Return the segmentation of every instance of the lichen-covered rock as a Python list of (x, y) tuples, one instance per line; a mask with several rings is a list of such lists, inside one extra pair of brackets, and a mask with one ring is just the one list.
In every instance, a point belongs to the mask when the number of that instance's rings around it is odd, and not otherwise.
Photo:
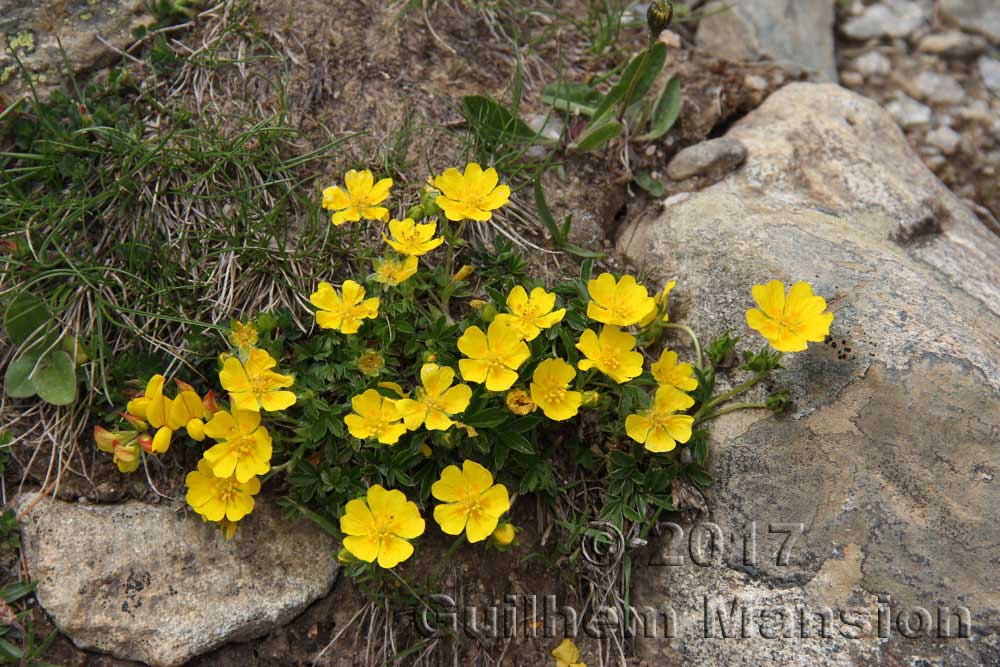
[[(658, 547), (685, 560), (672, 568), (655, 550), (643, 560), (656, 564), (636, 571), (636, 604), (669, 607), (677, 616), (675, 640), (641, 640), (640, 651), (653, 664), (784, 665), (995, 664), (1000, 644), (1000, 599), (997, 595), (1000, 488), (1000, 241), (939, 183), (912, 152), (889, 116), (874, 103), (834, 86), (795, 84), (781, 90), (729, 132), (750, 151), (745, 165), (722, 182), (669, 206), (659, 218), (635, 223), (620, 234), (620, 249), (638, 263), (680, 279), (671, 297), (686, 323), (710, 336), (729, 328), (755, 345), (762, 341), (745, 326), (743, 311), (752, 304), (748, 287), (772, 279), (810, 281), (836, 314), (829, 341), (785, 358), (777, 381), (791, 390), (796, 405), (789, 416), (776, 418), (762, 411), (729, 414), (712, 423), (712, 466), (717, 482), (710, 492), (711, 515), (728, 544), (724, 560), (701, 567), (692, 562), (688, 537)], [(817, 636), (818, 616), (831, 610), (830, 637)], [(789, 534), (795, 537), (785, 560), (779, 560), (779, 547)], [(741, 610), (747, 617), (747, 640), (732, 637), (743, 634)], [(941, 637), (963, 629), (969, 638)], [(695, 541), (708, 544), (703, 528)]]
[(146, 10), (149, 3), (137, 0), (0, 0), (0, 94), (12, 98), (29, 89), (22, 71), (16, 62), (18, 58), (31, 75), (35, 84), (43, 89), (57, 83), (67, 64), (74, 73), (85, 72), (117, 58), (114, 48), (123, 49), (133, 41), (133, 30), (155, 20)]
[(699, 23), (697, 41), (700, 46), (717, 56), (737, 60), (754, 60), (764, 57), (779, 63), (814, 72), (822, 81), (835, 81), (837, 76), (834, 54), (834, 4), (825, 0), (746, 0), (738, 3), (712, 2), (705, 7), (705, 17)]
[(273, 506), (261, 501), (228, 543), (218, 529), (191, 513), (164, 506), (132, 502), (119, 505), (86, 505), (46, 499), (36, 504), (37, 494), (27, 494), (17, 504), (29, 577), (37, 583), (37, 600), (58, 626), (77, 646), (159, 666), (177, 665), (227, 642), (254, 638), (281, 626), (330, 590), (338, 570), (330, 537), (309, 523), (284, 520)]

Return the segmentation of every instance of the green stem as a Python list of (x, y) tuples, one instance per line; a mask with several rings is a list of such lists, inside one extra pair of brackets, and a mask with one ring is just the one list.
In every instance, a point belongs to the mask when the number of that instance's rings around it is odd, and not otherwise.
[(748, 390), (757, 384), (768, 374), (764, 372), (758, 373), (752, 378), (729, 391), (719, 395), (711, 399), (701, 406), (694, 416), (696, 423), (714, 407)]
[(755, 403), (746, 402), (742, 403), (734, 403), (712, 413), (696, 419), (695, 425), (711, 420), (728, 413), (746, 409), (769, 409), (766, 403), (761, 402)]
[(696, 355), (697, 365), (698, 369), (703, 369), (703, 361), (700, 343), (698, 337), (691, 328), (685, 325), (673, 323), (664, 323), (662, 327), (680, 330), (686, 333), (692, 340)]

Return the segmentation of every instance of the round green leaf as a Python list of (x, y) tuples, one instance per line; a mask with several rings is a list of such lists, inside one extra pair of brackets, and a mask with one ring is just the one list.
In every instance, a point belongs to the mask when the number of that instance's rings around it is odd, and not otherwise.
[(36, 389), (30, 376), (38, 360), (38, 354), (30, 350), (21, 354), (11, 362), (7, 369), (4, 384), (4, 390), (7, 395), (14, 398), (27, 398), (35, 395)]
[(20, 347), (27, 341), (40, 339), (53, 324), (53, 318), (46, 305), (36, 297), (28, 292), (21, 292), (14, 297), (8, 306), (4, 318), (4, 325), (8, 334), (14, 345)]
[(50, 403), (57, 405), (68, 405), (75, 400), (77, 387), (74, 364), (68, 354), (61, 350), (54, 350), (42, 358), (32, 378), (35, 387), (40, 397)]

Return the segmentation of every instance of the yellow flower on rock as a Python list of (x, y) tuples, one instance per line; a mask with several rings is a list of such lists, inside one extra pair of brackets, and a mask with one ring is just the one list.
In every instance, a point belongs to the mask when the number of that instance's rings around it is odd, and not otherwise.
[(602, 323), (617, 326), (629, 326), (643, 321), (651, 312), (655, 312), (656, 304), (654, 297), (650, 296), (644, 286), (638, 284), (633, 276), (625, 275), (617, 282), (611, 273), (604, 273), (587, 283), (590, 297), (587, 310), (588, 317)]
[(405, 218), (401, 220), (393, 219), (389, 221), (389, 228), (392, 238), (385, 238), (386, 243), (399, 253), (414, 257), (424, 255), (441, 245), (444, 241), (443, 237), (434, 238), (437, 222), (418, 224), (411, 218)]
[(556, 667), (586, 667), (586, 663), (580, 662), (580, 653), (578, 648), (572, 640), (565, 638), (551, 653), (556, 660)]
[(571, 418), (578, 413), (582, 400), (582, 393), (568, 389), (569, 384), (577, 374), (570, 364), (561, 359), (547, 359), (538, 364), (533, 374), (530, 390), (532, 399), (542, 410), (547, 418), (557, 421), (563, 421)]
[(812, 288), (807, 282), (798, 282), (791, 286), (786, 296), (784, 284), (776, 279), (764, 285), (755, 285), (752, 289), (753, 296), (759, 307), (747, 310), (746, 319), (749, 326), (764, 336), (775, 350), (782, 352), (794, 352), (806, 350), (808, 342), (822, 342), (828, 334), (834, 315), (825, 311), (827, 305), (824, 298), (813, 294)]
[(496, 529), (500, 517), (510, 509), (509, 495), (505, 486), (499, 484), (493, 485), (493, 475), (481, 465), (471, 460), (465, 460), (461, 470), (454, 464), (443, 469), (440, 479), (431, 486), (432, 495), (443, 503), (434, 508), (434, 518), (444, 532), (450, 535), (458, 535), (465, 531), (468, 541), (472, 543), (483, 541)]
[(253, 322), (244, 323), (237, 321), (233, 321), (228, 339), (233, 346), (241, 350), (247, 350), (255, 346), (258, 341), (258, 332), (257, 328)]
[(235, 476), (224, 478), (217, 477), (212, 472), (210, 464), (204, 458), (199, 461), (197, 470), (190, 472), (186, 478), (187, 491), (186, 501), (195, 511), (209, 521), (217, 522), (226, 519), (236, 523), (251, 512), (254, 506), (253, 496), (259, 493), (261, 487), (259, 479), (255, 477), (245, 482), (239, 482)]
[(694, 404), (694, 399), (672, 386), (666, 385), (660, 387), (655, 394), (651, 408), (628, 416), (625, 421), (626, 433), (634, 440), (645, 445), (646, 449), (653, 452), (665, 452), (673, 450), (677, 443), (685, 443), (691, 438), (694, 419), (690, 415), (675, 414), (680, 410), (686, 410)]
[(291, 376), (280, 374), (272, 370), (277, 363), (266, 350), (254, 348), (250, 352), (245, 363), (233, 356), (227, 357), (219, 374), (220, 382), (229, 395), (234, 409), (256, 411), (278, 411), (288, 408), (297, 401), (294, 392), (283, 390), (293, 385), (294, 380)]
[(427, 430), (447, 430), (453, 423), (450, 416), (463, 412), (468, 406), (472, 393), (471, 388), (463, 384), (451, 386), (455, 376), (454, 369), (447, 367), (441, 367), (433, 363), (426, 363), (422, 366), (420, 374), (423, 388), (416, 388), (414, 399), (404, 398), (396, 401), (396, 407), (408, 430), (415, 430), (423, 424)]
[(374, 260), (374, 272), (373, 279), (377, 282), (391, 286), (397, 286), (410, 278), (418, 271), (418, 259), (415, 255), (405, 257), (385, 257)]
[(526, 341), (534, 340), (540, 333), (544, 329), (550, 328), (563, 319), (566, 309), (553, 310), (555, 303), (555, 294), (547, 292), (541, 287), (534, 288), (529, 296), (524, 287), (516, 286), (510, 292), (506, 301), (510, 314), (497, 314), (496, 319), (511, 325), (517, 330)]
[(522, 416), (529, 414), (535, 410), (537, 406), (528, 392), (522, 389), (514, 389), (507, 393), (505, 399), (508, 410), (514, 414)]
[(657, 307), (649, 313), (643, 320), (639, 322), (639, 326), (645, 328), (656, 320), (657, 316), (661, 316), (660, 321), (664, 323), (669, 322), (669, 294), (676, 286), (676, 281), (669, 281), (661, 292), (653, 298)]
[(368, 389), (364, 393), (354, 396), (351, 401), (354, 412), (344, 417), (344, 421), (353, 437), (363, 440), (374, 436), (380, 443), (390, 445), (396, 444), (401, 436), (406, 432), (406, 427), (402, 421), (393, 399), (384, 398), (376, 389)]
[(604, 326), (599, 335), (589, 328), (583, 332), (576, 346), (587, 357), (578, 361), (578, 367), (582, 370), (596, 368), (619, 384), (626, 382), (642, 374), (643, 358), (641, 353), (634, 351), (637, 338), (615, 326)]
[(425, 523), (416, 504), (408, 500), (400, 490), (387, 490), (376, 484), (368, 489), (365, 499), (359, 498), (349, 501), (340, 522), (341, 531), (345, 534), (343, 541), (344, 548), (357, 559), (367, 562), (377, 561), (380, 567), (389, 569), (408, 559), (413, 554), (413, 548), (409, 541), (424, 534)]
[(678, 363), (678, 353), (664, 349), (658, 361), (651, 366), (652, 375), (660, 385), (668, 385), (673, 386), (683, 391), (688, 392), (695, 390), (698, 385), (692, 365), (688, 363)]
[(204, 460), (208, 462), (214, 475), (221, 478), (227, 478), (234, 475), (238, 482), (245, 482), (253, 477), (266, 473), (270, 468), (270, 461), (272, 453), (272, 439), (266, 428), (261, 425), (261, 416), (259, 412), (243, 410), (236, 410), (231, 414), (225, 411), (217, 412), (205, 426), (205, 433), (210, 437), (220, 442), (203, 453)]
[(365, 288), (353, 280), (345, 280), (340, 293), (329, 283), (323, 281), (318, 284), (317, 291), (310, 295), (310, 302), (319, 309), (316, 314), (317, 323), (320, 328), (337, 330), (345, 334), (353, 334), (357, 333), (363, 320), (378, 317), (379, 298), (375, 297), (365, 299)]
[(458, 340), (458, 348), (466, 358), (459, 360), (459, 368), (463, 378), (468, 382), (484, 383), (489, 391), (504, 391), (510, 388), (518, 378), (517, 370), (530, 356), (530, 350), (516, 330), (508, 324), (494, 320), (489, 326), (486, 334), (477, 326), (470, 326)]
[(442, 193), (434, 201), (443, 211), (449, 220), (458, 221), (469, 219), (479, 221), (488, 221), (492, 216), (492, 212), (508, 203), (511, 191), (508, 185), (498, 185), (499, 178), (495, 169), (491, 167), (484, 171), (477, 163), (470, 162), (466, 166), (464, 174), (455, 168), (451, 168), (433, 179), (432, 185)]
[(379, 205), (388, 198), (393, 182), (390, 178), (381, 179), (376, 184), (372, 172), (368, 170), (359, 171), (350, 170), (345, 175), (346, 192), (338, 186), (324, 188), (322, 204), (324, 209), (334, 211), (331, 221), (335, 226), (350, 221), (358, 221), (362, 219), (386, 221), (390, 215), (388, 209)]

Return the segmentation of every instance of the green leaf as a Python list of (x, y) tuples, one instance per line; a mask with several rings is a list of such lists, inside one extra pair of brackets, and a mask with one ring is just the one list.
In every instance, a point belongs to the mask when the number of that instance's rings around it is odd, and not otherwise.
[(580, 83), (565, 81), (560, 81), (547, 85), (542, 91), (542, 102), (550, 105), (557, 109), (571, 113), (579, 113), (590, 116), (594, 114), (602, 98), (601, 93), (588, 85)]
[(35, 591), (36, 584), (32, 582), (18, 582), (6, 586), (0, 590), (0, 595), (6, 603), (12, 603), (31, 594)]
[(4, 323), (7, 333), (14, 345), (19, 347), (30, 341), (34, 342), (44, 336), (48, 329), (54, 326), (53, 317), (44, 302), (28, 292), (20, 292), (11, 301), (4, 316)]
[(537, 133), (507, 108), (488, 98), (481, 96), (465, 96), (463, 100), (463, 108), (466, 119), (470, 126), (478, 131), (489, 139), (496, 140), (510, 140), (531, 143), (537, 139)]
[(615, 86), (610, 90), (596, 110), (594, 116), (599, 117), (609, 111), (615, 104), (624, 99), (630, 88), (632, 92), (629, 104), (636, 102), (644, 97), (652, 86), (663, 67), (666, 60), (667, 48), (663, 42), (658, 42), (634, 57)]
[(541, 183), (541, 172), (539, 172), (534, 181), (534, 196), (539, 215), (557, 246), (562, 244), (565, 238), (548, 206)]
[(584, 152), (599, 149), (624, 132), (624, 125), (616, 120), (612, 120), (608, 117), (599, 117), (592, 122), (569, 148), (576, 151)]
[(21, 354), (8, 366), (5, 377), (4, 390), (7, 395), (13, 398), (26, 398), (36, 395), (35, 385), (30, 376), (38, 360), (38, 352), (34, 349), (29, 349)]
[(55, 405), (69, 405), (75, 400), (77, 387), (74, 364), (68, 354), (61, 350), (55, 350), (45, 355), (38, 364), (32, 378), (34, 384), (39, 396), (44, 400)]
[(636, 173), (634, 179), (637, 185), (654, 197), (660, 197), (664, 194), (665, 188), (664, 184), (657, 179), (653, 178), (649, 171), (641, 170)]
[(639, 141), (651, 141), (662, 137), (675, 123), (680, 113), (682, 101), (681, 92), (681, 83), (678, 75), (673, 75), (664, 88), (658, 100), (653, 113), (650, 132), (635, 138)]

